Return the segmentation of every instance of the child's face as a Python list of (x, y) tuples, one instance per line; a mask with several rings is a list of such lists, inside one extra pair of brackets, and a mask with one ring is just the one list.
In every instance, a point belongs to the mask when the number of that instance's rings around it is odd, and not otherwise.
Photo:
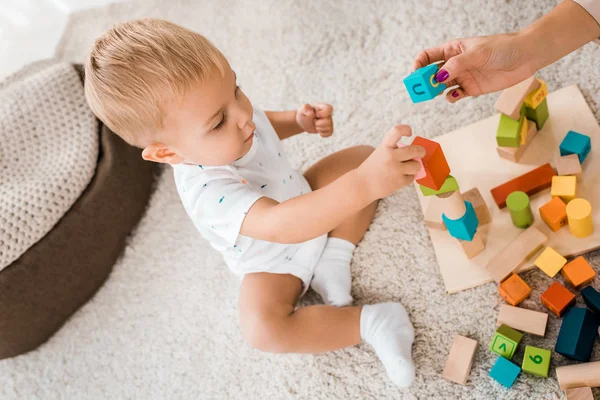
[(143, 152), (143, 157), (148, 160), (172, 164), (185, 163), (212, 166), (227, 165), (242, 157), (250, 150), (254, 135), (255, 125), (252, 120), (253, 109), (249, 100), (237, 85), (235, 72), (228, 66), (223, 78), (217, 70), (212, 75), (205, 83), (198, 85), (183, 98), (180, 104), (174, 103), (167, 109), (162, 134), (163, 142), (150, 145)]

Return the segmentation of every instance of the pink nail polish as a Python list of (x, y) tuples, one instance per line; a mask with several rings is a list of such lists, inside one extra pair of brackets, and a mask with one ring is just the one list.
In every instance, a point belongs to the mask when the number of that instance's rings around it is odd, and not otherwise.
[(456, 98), (457, 97), (459, 96), (459, 92), (455, 90), (455, 91), (452, 92), (452, 97)]

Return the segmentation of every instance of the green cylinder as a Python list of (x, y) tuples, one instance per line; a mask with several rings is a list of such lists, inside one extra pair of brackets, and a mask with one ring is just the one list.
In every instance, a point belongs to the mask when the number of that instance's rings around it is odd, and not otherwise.
[(519, 228), (527, 228), (533, 224), (533, 215), (530, 204), (529, 197), (527, 194), (521, 191), (514, 191), (506, 198), (506, 205), (509, 210), (513, 224)]

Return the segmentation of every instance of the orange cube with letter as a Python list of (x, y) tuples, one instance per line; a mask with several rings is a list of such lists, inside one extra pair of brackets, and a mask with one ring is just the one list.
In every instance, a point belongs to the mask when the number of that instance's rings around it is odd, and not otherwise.
[(412, 143), (414, 145), (418, 145), (424, 147), (426, 151), (426, 155), (421, 159), (426, 176), (415, 181), (421, 185), (437, 191), (440, 189), (450, 174), (450, 169), (440, 144), (434, 141), (418, 136), (417, 136)]

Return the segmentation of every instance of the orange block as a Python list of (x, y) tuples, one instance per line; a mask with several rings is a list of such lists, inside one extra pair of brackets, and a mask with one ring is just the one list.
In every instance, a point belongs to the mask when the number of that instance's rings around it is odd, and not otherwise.
[(567, 224), (567, 220), (566, 205), (562, 199), (558, 197), (554, 197), (549, 202), (545, 204), (539, 209), (540, 215), (543, 221), (555, 232)]
[(560, 318), (571, 305), (575, 304), (576, 296), (558, 282), (554, 282), (541, 296), (541, 300), (544, 306), (545, 306), (553, 313)]
[(517, 306), (519, 304), (529, 296), (532, 290), (522, 278), (516, 274), (514, 274), (500, 284), (498, 288), (499, 292), (503, 299), (509, 304), (513, 306)]
[(565, 265), (561, 271), (561, 273), (567, 282), (576, 288), (578, 288), (591, 282), (595, 277), (596, 273), (584, 257), (580, 256)]
[(434, 190), (439, 190), (451, 172), (440, 144), (434, 141), (418, 136), (414, 140), (412, 144), (424, 147), (426, 151), (426, 155), (421, 159), (426, 176), (415, 181), (419, 184)]
[(513, 191), (520, 191), (524, 192), (530, 196), (552, 186), (552, 177), (556, 175), (555, 171), (549, 163), (547, 163), (507, 182), (490, 190), (492, 196), (497, 205), (501, 209), (506, 207), (506, 199)]

